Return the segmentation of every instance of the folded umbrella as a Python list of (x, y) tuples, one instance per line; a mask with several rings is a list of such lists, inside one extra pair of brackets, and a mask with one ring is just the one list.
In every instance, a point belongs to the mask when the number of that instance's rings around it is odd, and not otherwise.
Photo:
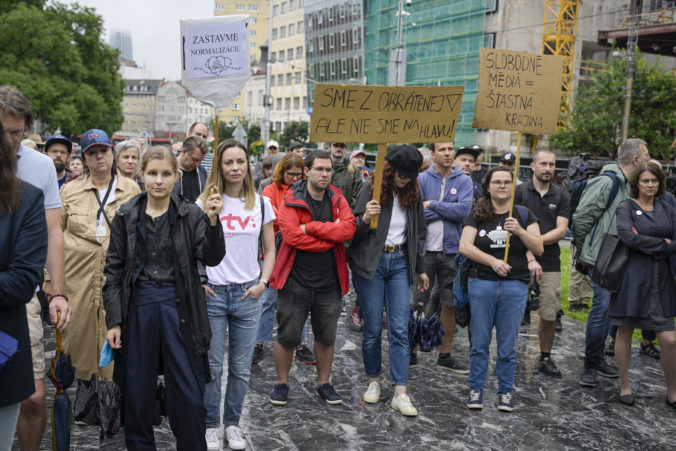
[[(61, 332), (57, 329), (56, 333), (57, 345), (55, 357), (51, 361), (50, 368), (48, 376), (56, 388), (56, 392), (51, 412), (52, 438), (52, 449), (55, 451), (66, 451), (70, 449), (71, 405), (71, 403), (66, 391), (74, 381), (75, 375), (75, 369), (72, 364), (70, 354), (65, 353), (62, 346)], [(61, 313), (57, 313), (57, 324), (59, 315)]]

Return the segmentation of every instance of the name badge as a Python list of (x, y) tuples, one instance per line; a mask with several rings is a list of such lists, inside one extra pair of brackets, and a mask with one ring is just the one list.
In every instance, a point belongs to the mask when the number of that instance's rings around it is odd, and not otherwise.
[(105, 226), (101, 225), (100, 225), (96, 227), (95, 232), (97, 238), (101, 238), (106, 236), (106, 230)]

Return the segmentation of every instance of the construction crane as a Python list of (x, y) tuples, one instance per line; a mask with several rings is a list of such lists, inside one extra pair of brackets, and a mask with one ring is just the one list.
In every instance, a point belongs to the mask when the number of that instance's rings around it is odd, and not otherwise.
[(563, 57), (563, 72), (560, 111), (557, 126), (559, 130), (565, 128), (570, 116), (570, 106), (573, 83), (575, 48), (580, 0), (545, 0), (542, 44), (541, 53), (548, 55), (559, 55)]

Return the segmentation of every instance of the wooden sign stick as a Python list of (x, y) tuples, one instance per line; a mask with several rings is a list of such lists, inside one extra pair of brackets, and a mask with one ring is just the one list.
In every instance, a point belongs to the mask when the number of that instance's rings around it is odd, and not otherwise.
[(216, 114), (214, 124), (215, 129), (214, 132), (214, 162), (216, 159), (217, 152), (218, 146), (218, 136), (219, 120), (219, 116), (217, 112)]
[[(513, 212), (515, 195), (515, 191), (517, 183), (520, 158), (520, 152), (521, 146), (522, 134), (520, 131), (518, 134), (517, 150), (516, 157), (514, 175), (513, 173), (512, 188), (510, 202), (509, 213), (508, 217), (513, 217)], [(510, 241), (511, 235), (508, 231), (505, 252), (504, 261), (506, 264), (508, 257)]]
[[(382, 186), (382, 182), (385, 159), (385, 156), (387, 152), (386, 144), (378, 144), (378, 148), (376, 162), (375, 174), (372, 198), (372, 200), (377, 200), (379, 203), (380, 201)], [(371, 219), (370, 224), (370, 229), (377, 229), (378, 223), (378, 215), (374, 215)]]

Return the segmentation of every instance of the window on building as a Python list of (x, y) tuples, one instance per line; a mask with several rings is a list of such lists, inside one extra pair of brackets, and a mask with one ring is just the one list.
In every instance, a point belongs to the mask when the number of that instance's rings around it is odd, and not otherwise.
[(284, 76), (283, 74), (278, 74), (277, 77), (277, 85), (279, 86), (283, 86)]
[(281, 26), (280, 29), (280, 38), (285, 38), (286, 36), (286, 26)]
[(303, 59), (303, 48), (302, 46), (298, 46), (297, 48), (296, 46), (296, 55), (295, 59), (299, 60)]
[(360, 38), (359, 30), (360, 29), (356, 28), (352, 30), (352, 35), (353, 47), (355, 47), (359, 44), (360, 40), (359, 38)]
[(309, 97), (305, 96), (303, 98), (303, 108), (306, 109), (308, 108), (308, 98)]
[(236, 4), (235, 8), (237, 12), (238, 11), (244, 11), (245, 9), (245, 4)]
[(288, 6), (287, 2), (282, 2), (281, 5), (281, 14), (285, 14), (287, 12), (287, 8)]
[(322, 11), (319, 11), (318, 14), (317, 21), (318, 25), (322, 25), (323, 23), (323, 16)]
[(254, 42), (250, 42), (250, 49), (256, 49), (257, 47), (256, 43)]
[(294, 11), (296, 8), (296, 0), (289, 0), (289, 11)]
[(274, 87), (275, 85), (275, 77), (273, 76), (271, 76), (270, 83), (271, 87)]
[(297, 32), (299, 33), (303, 33), (304, 31), (304, 21), (299, 21), (297, 24)]
[(294, 73), (294, 83), (296, 84), (300, 84), (301, 82), (301, 72), (299, 71)]
[(335, 37), (333, 33), (329, 35), (329, 48), (330, 50), (334, 49), (335, 45)]
[(344, 19), (345, 17), (345, 5), (341, 5), (343, 4), (339, 5), (339, 15), (341, 19)]
[(220, 3), (216, 3), (215, 5), (215, 9), (216, 11), (223, 10), (224, 8), (224, 4)]
[(320, 80), (324, 80), (323, 79), (325, 76), (325, 62), (321, 62), (323, 63), (319, 63), (319, 68)]
[(251, 107), (252, 106), (253, 98), (253, 91), (249, 90), (247, 93), (247, 106)]
[(290, 72), (286, 74), (286, 85), (291, 85), (292, 83), (292, 72), (291, 74)]
[(336, 71), (336, 65), (335, 61), (330, 61), (330, 68), (329, 72), (331, 77), (335, 77)]
[(329, 7), (328, 10), (328, 19), (329, 23), (333, 21), (334, 17), (334, 11), (333, 7)]
[(258, 11), (258, 5), (256, 4), (250, 4), (249, 7), (249, 11)]
[(272, 40), (276, 40), (278, 37), (278, 30), (277, 28), (273, 28), (272, 31)]
[(319, 36), (318, 39), (318, 49), (320, 53), (324, 51), (324, 40), (325, 36)]
[(249, 17), (249, 22), (255, 24), (257, 23), (257, 18), (255, 17)]
[(313, 55), (314, 51), (314, 39), (311, 38), (309, 41), (308, 53), (309, 55)]
[(238, 111), (241, 110), (241, 105), (238, 103), (233, 103), (232, 106), (232, 110)]
[(293, 109), (296, 110), (300, 109), (300, 97), (294, 97), (293, 100)]
[(295, 24), (289, 24), (288, 27), (288, 36), (293, 36), (295, 33)]
[(257, 32), (255, 29), (252, 28), (249, 30), (250, 36), (256, 36)]
[(264, 104), (264, 99), (263, 90), (258, 90), (257, 94), (257, 98), (261, 100), (260, 101), (258, 104), (258, 102), (256, 103), (260, 106), (263, 106)]
[(346, 33), (345, 31), (341, 31), (340, 34), (340, 47), (343, 48), (346, 46)]
[(285, 60), (285, 51), (283, 50), (281, 50), (278, 52), (279, 62), (284, 62)]
[(276, 60), (276, 52), (271, 52), (270, 57), (270, 62), (274, 63)]
[(359, 77), (359, 70), (360, 64), (359, 57), (354, 57), (353, 60), (353, 77)]
[(282, 108), (282, 98), (277, 98), (276, 101), (276, 108), (277, 110), (281, 110)]
[(288, 111), (291, 109), (291, 98), (288, 97), (284, 99), (285, 110)]
[[(275, 130), (279, 132), (283, 131), (282, 130), (282, 127), (281, 122), (275, 122)], [(281, 109), (280, 107), (279, 109)]]
[(341, 76), (344, 78), (348, 77), (347, 76), (347, 64), (346, 59), (341, 59), (340, 62), (340, 68)]
[(273, 8), (273, 16), (279, 16), (279, 5), (274, 5)]
[(287, 51), (287, 59), (288, 61), (292, 61), (294, 57), (294, 55), (293, 48), (289, 48)]

